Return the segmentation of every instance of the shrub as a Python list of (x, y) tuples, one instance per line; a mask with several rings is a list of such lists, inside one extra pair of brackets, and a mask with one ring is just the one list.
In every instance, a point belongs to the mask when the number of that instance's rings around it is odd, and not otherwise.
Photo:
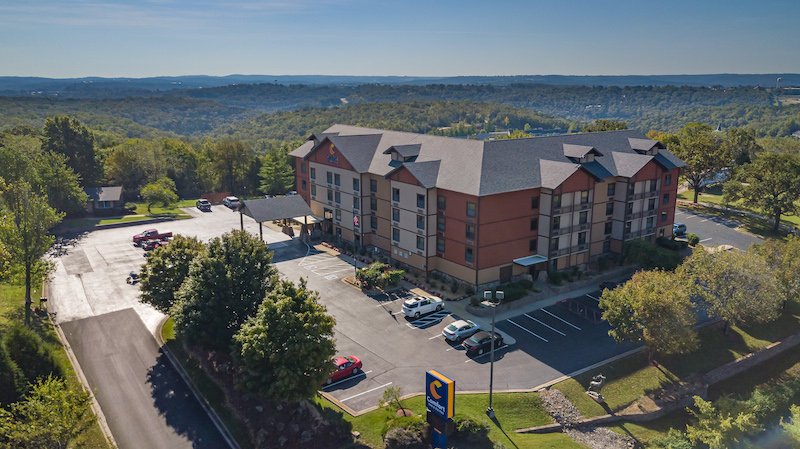
[(469, 434), (480, 436), (488, 434), (490, 427), (485, 421), (478, 421), (468, 417), (463, 417), (455, 416), (454, 422), (456, 431), (460, 433)]
[(19, 400), (25, 388), (26, 382), (24, 374), (6, 351), (4, 345), (0, 341), (0, 407)]
[(684, 432), (678, 429), (670, 428), (666, 435), (653, 441), (652, 447), (663, 449), (691, 449), (694, 447)]
[(675, 251), (679, 251), (685, 249), (689, 244), (685, 241), (681, 241), (677, 240), (669, 239), (665, 237), (658, 237), (656, 240), (656, 244), (661, 247), (671, 250)]
[(33, 382), (37, 379), (41, 378), (45, 378), (51, 375), (59, 377), (63, 374), (58, 366), (52, 353), (39, 336), (33, 331), (21, 325), (11, 326), (11, 329), (5, 334), (3, 343), (6, 349), (11, 348), (14, 349), (9, 351), (9, 356), (16, 364), (25, 376), (29, 382)]
[(394, 427), (388, 430), (384, 438), (384, 445), (386, 449), (426, 449), (430, 446), (426, 443), (424, 433), (413, 429), (398, 427)]
[(688, 244), (689, 245), (693, 247), (700, 243), (700, 239), (698, 235), (693, 233), (689, 233), (687, 236), (687, 240)]
[(612, 267), (615, 263), (613, 256), (607, 255), (600, 257), (597, 262), (598, 264), (598, 270), (603, 271), (607, 270)]
[(565, 279), (565, 274), (557, 271), (552, 271), (547, 273), (548, 281), (550, 283), (554, 285), (560, 285), (562, 284), (564, 279)]
[(457, 293), (459, 286), (458, 282), (454, 279), (453, 278), (450, 288), (452, 293)]
[(529, 280), (525, 279), (523, 279), (516, 282), (523, 288), (531, 290), (533, 286), (533, 282)]
[(477, 296), (471, 296), (470, 299), (470, 305), (477, 307), (478, 306), (481, 304), (481, 298), (480, 298)]
[(472, 285), (467, 285), (467, 287), (465, 289), (465, 293), (468, 295), (472, 295), (476, 292), (475, 291)]
[(629, 263), (641, 264), (646, 268), (651, 269), (656, 268), (668, 270), (673, 270), (681, 263), (681, 257), (677, 252), (666, 249), (650, 243), (644, 240), (637, 239), (626, 242), (624, 247), (625, 261)]
[(129, 202), (124, 204), (124, 210), (127, 212), (131, 213), (135, 213), (137, 208), (137, 204), (135, 203)]
[(405, 273), (403, 270), (391, 270), (387, 264), (380, 262), (374, 262), (356, 271), (356, 278), (365, 289), (385, 289), (386, 287), (396, 285), (403, 277)]

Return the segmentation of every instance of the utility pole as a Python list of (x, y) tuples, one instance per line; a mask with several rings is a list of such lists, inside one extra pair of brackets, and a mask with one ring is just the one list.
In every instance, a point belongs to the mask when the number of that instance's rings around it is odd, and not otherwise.
[(495, 346), (495, 331), (496, 307), (504, 298), (504, 292), (498, 290), (493, 293), (490, 289), (489, 290), (484, 291), (484, 299), (489, 301), (492, 306), (492, 324), (490, 348), (490, 373), (489, 396), (489, 404), (486, 413), (490, 419), (495, 419), (495, 413), (493, 407), (493, 370)]

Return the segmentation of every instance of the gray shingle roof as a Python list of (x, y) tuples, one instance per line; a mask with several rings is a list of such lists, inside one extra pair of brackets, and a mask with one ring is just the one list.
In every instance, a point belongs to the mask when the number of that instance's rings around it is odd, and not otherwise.
[(86, 187), (84, 190), (91, 201), (122, 201), (122, 194), (123, 190), (121, 186), (103, 186), (101, 187)]
[[(518, 139), (480, 141), (365, 128), (343, 125), (334, 125), (316, 138), (327, 136), (358, 171), (384, 176), (402, 165), (406, 167), (425, 185), (473, 195), (485, 195), (541, 187), (554, 188), (579, 169), (584, 169), (600, 180), (615, 176), (632, 177), (651, 159), (664, 166), (683, 167), (683, 162), (666, 150), (659, 150), (656, 156), (640, 154), (644, 147), (648, 150), (659, 143), (646, 138), (640, 131), (629, 130), (574, 134)], [(416, 160), (412, 162), (393, 161), (387, 152), (391, 147), (400, 148), (406, 154), (417, 152)], [(593, 149), (595, 156), (593, 162), (578, 164), (572, 160), (583, 156)], [(312, 149), (305, 144), (290, 154), (305, 158)]]
[(252, 218), (257, 222), (263, 222), (308, 215), (313, 215), (310, 207), (300, 195), (288, 195), (269, 198), (247, 200), (243, 200), (242, 213)]

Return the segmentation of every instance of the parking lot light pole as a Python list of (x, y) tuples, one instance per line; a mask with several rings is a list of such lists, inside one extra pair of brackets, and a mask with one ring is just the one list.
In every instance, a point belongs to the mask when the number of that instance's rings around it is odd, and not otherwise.
[[(493, 387), (493, 370), (495, 346), (495, 328), (496, 308), (499, 302), (504, 299), (504, 292), (499, 290), (493, 293), (490, 289), (484, 292), (484, 299), (488, 300), (492, 306), (493, 311), (492, 316), (490, 350), (490, 374), (489, 397), (489, 404), (486, 413), (490, 419), (495, 419), (495, 414), (492, 401)], [(493, 301), (494, 298), (497, 301)]]

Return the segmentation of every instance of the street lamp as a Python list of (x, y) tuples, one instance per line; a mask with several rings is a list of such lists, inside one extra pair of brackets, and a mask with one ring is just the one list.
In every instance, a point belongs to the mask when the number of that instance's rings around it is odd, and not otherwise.
[[(485, 414), (491, 419), (495, 419), (495, 414), (492, 401), (493, 385), (493, 369), (495, 345), (496, 338), (495, 337), (495, 329), (496, 307), (500, 301), (504, 300), (504, 292), (499, 290), (494, 292), (488, 290), (484, 292), (484, 299), (489, 301), (492, 306), (492, 324), (490, 348), (490, 374), (489, 397), (489, 404)], [(493, 301), (494, 298), (497, 301)]]

